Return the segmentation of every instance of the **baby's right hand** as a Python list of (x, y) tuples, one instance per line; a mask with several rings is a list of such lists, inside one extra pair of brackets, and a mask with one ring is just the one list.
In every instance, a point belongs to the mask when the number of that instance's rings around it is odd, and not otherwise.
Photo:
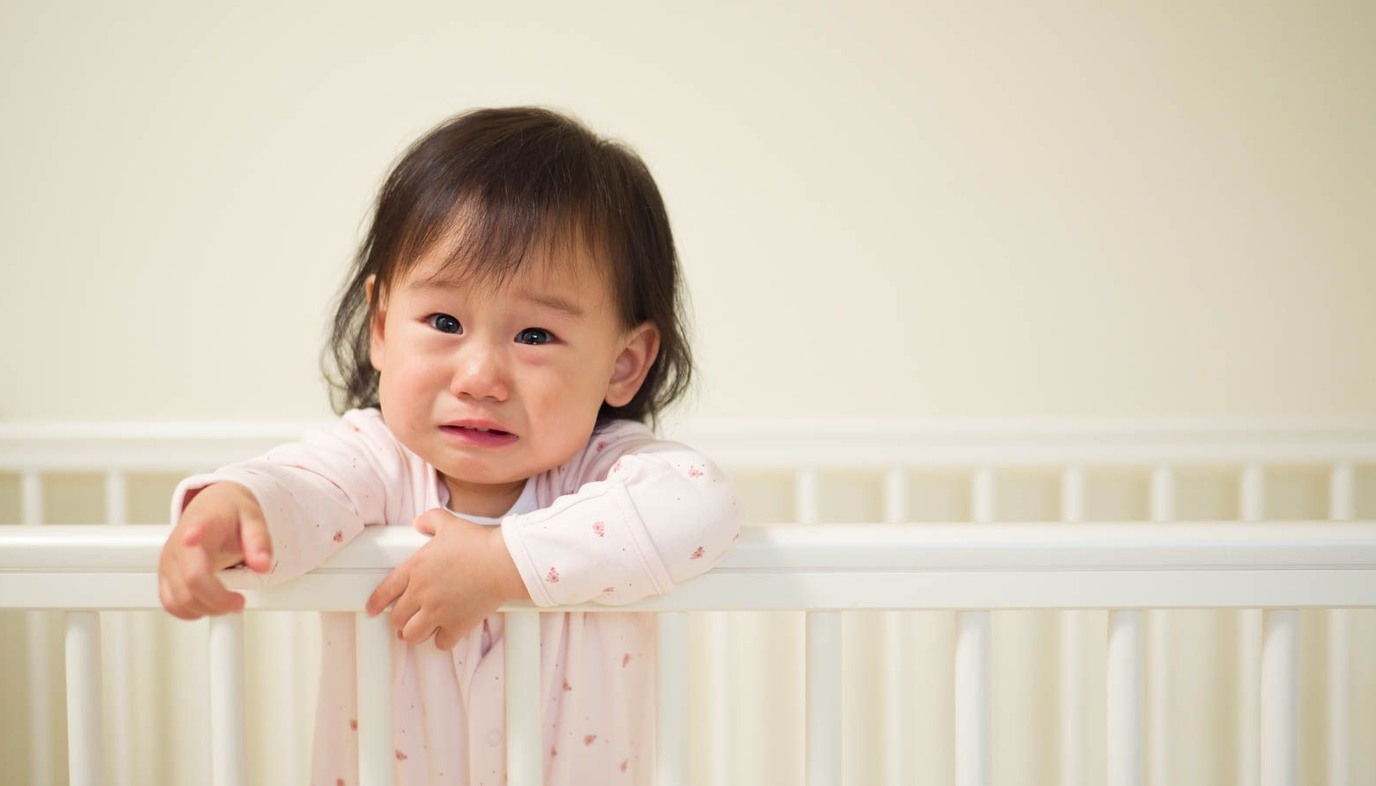
[(256, 572), (265, 573), (271, 568), (271, 542), (261, 509), (251, 492), (244, 486), (235, 483), (221, 482), (202, 488), (185, 507), (161, 552), (158, 571), (160, 600), (165, 609), (178, 618), (192, 620), (205, 616), (241, 611), (244, 605), (243, 595), (227, 591), (216, 575), (219, 570), (243, 563)]

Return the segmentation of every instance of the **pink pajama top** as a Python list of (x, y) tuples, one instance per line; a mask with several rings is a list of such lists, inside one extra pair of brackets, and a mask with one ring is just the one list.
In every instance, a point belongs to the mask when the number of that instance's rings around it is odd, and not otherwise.
[[(731, 548), (739, 532), (738, 504), (730, 480), (704, 456), (682, 445), (660, 440), (640, 422), (612, 421), (566, 464), (531, 478), (513, 508), (500, 519), (462, 516), (481, 524), (498, 525), (535, 605), (545, 607), (592, 602), (615, 606), (665, 592), (712, 567)], [(262, 457), (181, 481), (171, 503), (175, 523), (191, 492), (217, 481), (235, 481), (251, 489), (263, 510), (273, 543), (273, 569), (261, 575), (237, 568), (229, 585), (245, 588), (281, 583), (319, 566), (368, 525), (409, 526), (425, 511), (446, 505), (449, 495), (435, 468), (398, 443), (376, 410), (353, 410), (333, 428), (273, 449)], [(656, 616), (647, 613), (555, 612), (541, 613), (541, 685), (547, 688), (544, 730), (545, 784), (651, 784), (654, 772)], [(396, 782), (405, 785), (501, 786), (505, 781), (503, 616), (494, 613), (450, 651), (436, 649), (433, 638), (417, 646), (393, 642)], [(323, 613), (321, 678), (311, 782), (317, 786), (357, 784), (357, 729), (353, 614)]]

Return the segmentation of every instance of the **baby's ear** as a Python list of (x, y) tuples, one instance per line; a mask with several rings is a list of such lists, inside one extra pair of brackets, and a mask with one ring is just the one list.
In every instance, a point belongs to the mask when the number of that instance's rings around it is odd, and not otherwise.
[(370, 275), (365, 281), (365, 297), (368, 305), (370, 329), (370, 343), (369, 347), (370, 361), (374, 369), (380, 371), (383, 360), (385, 313), (385, 302), (379, 303), (375, 300), (379, 295), (376, 288), (376, 275)]
[(659, 331), (653, 323), (647, 321), (630, 330), (623, 341), (623, 347), (615, 360), (605, 399), (606, 403), (613, 407), (621, 407), (629, 403), (638, 392), (657, 356), (660, 340)]

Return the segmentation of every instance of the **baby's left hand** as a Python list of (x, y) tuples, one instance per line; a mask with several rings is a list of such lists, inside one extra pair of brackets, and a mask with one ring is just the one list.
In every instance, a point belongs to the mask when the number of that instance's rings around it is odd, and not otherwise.
[(444, 509), (436, 508), (417, 518), (415, 523), (417, 530), (434, 537), (388, 575), (371, 595), (364, 609), (374, 617), (393, 602), (392, 621), (403, 639), (414, 646), (433, 636), (438, 649), (452, 650), (460, 639), (508, 600), (530, 599), (498, 527), (485, 527), (458, 517)]

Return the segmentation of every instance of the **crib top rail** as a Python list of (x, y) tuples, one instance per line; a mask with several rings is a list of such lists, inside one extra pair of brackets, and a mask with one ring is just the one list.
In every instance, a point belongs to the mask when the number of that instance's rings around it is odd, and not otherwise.
[[(665, 436), (694, 445), (726, 467), (743, 469), (971, 466), (1007, 467), (1060, 465), (1127, 466), (1251, 463), (1317, 465), (1376, 463), (1376, 422), (1369, 419), (1165, 419), (1092, 421), (1045, 419), (863, 419), (789, 420), (713, 418), (668, 425)], [(212, 468), (261, 453), (330, 423), (169, 422), (159, 423), (53, 424), (0, 424), (0, 472), (188, 471)]]
[[(934, 524), (792, 524), (746, 527), (736, 548), (709, 572), (664, 595), (623, 606), (592, 605), (561, 607), (560, 611), (690, 611), (920, 609), (1327, 608), (1376, 607), (1376, 521), (1336, 522), (1273, 522)], [(0, 608), (63, 609), (157, 609), (156, 562), (169, 528), (163, 525), (95, 526), (90, 525), (0, 526)], [(246, 593), (250, 609), (357, 611), (384, 576), (426, 540), (409, 528), (371, 527), (323, 566), (299, 579)]]

